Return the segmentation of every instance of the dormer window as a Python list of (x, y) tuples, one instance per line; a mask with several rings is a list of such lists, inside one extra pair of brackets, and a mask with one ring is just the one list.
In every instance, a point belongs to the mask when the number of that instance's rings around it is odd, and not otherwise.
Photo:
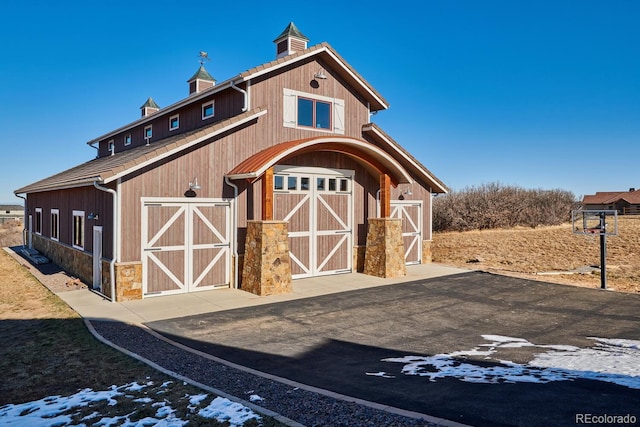
[(114, 140), (110, 140), (108, 143), (108, 151), (113, 155), (115, 152), (115, 144)]
[(131, 145), (132, 139), (131, 134), (128, 134), (124, 136), (124, 145), (126, 146)]
[(144, 128), (144, 138), (147, 142), (148, 143), (152, 136), (152, 125), (149, 125)]
[(202, 120), (204, 120), (213, 117), (215, 112), (214, 107), (214, 103), (215, 102), (211, 101), (204, 104), (202, 104)]
[(177, 130), (179, 127), (179, 115), (174, 115), (169, 118), (169, 129), (170, 131)]

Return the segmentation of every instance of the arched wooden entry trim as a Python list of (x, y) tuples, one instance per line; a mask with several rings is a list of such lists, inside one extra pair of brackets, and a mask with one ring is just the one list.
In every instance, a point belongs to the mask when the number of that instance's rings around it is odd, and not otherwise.
[(310, 152), (325, 151), (338, 152), (350, 156), (360, 163), (373, 174), (379, 176), (381, 192), (381, 215), (387, 218), (390, 214), (390, 187), (403, 183), (413, 183), (412, 178), (399, 162), (398, 162), (388, 153), (368, 142), (354, 138), (344, 137), (316, 137), (284, 142), (270, 147), (246, 159), (226, 174), (231, 179), (256, 179), (261, 177), (265, 179), (262, 196), (263, 202), (262, 220), (273, 220), (272, 194), (273, 190), (272, 182), (273, 172), (271, 168), (275, 165), (291, 157)]

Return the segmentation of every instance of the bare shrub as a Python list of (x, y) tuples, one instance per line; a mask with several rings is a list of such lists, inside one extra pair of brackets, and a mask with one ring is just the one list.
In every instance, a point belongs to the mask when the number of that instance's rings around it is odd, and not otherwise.
[(499, 183), (489, 183), (478, 186), (468, 187), (462, 190), (439, 196), (434, 199), (433, 210), (433, 225), (434, 231), (465, 231), (477, 229), (490, 229), (523, 226), (534, 227), (542, 225), (557, 225), (570, 220), (571, 210), (575, 208), (577, 203), (574, 194), (565, 190), (524, 189), (516, 186), (506, 186)]
[(22, 236), (23, 226), (21, 221), (11, 221), (4, 224), (0, 225), (0, 247), (6, 247), (22, 245)]

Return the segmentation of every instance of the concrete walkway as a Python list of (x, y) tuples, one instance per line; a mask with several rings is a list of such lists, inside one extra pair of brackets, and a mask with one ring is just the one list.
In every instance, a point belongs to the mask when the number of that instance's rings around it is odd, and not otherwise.
[[(85, 290), (64, 291), (55, 293), (84, 318), (90, 320), (109, 320), (137, 324), (188, 316), (312, 297), (328, 294), (407, 282), (435, 277), (439, 277), (470, 271), (437, 264), (407, 265), (407, 276), (400, 278), (386, 279), (355, 273), (317, 277), (306, 279), (298, 279), (293, 282), (293, 293), (270, 296), (259, 296), (240, 290), (227, 288), (183, 294), (151, 297), (136, 301), (113, 303), (96, 293)], [(47, 281), (44, 276), (40, 281)]]

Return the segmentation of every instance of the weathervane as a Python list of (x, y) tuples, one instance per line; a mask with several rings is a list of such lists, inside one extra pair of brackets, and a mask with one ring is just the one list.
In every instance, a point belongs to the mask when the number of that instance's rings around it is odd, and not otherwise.
[(210, 59), (208, 53), (204, 51), (200, 51), (199, 54), (200, 61), (199, 59), (199, 61), (202, 66), (205, 62), (210, 61)]

